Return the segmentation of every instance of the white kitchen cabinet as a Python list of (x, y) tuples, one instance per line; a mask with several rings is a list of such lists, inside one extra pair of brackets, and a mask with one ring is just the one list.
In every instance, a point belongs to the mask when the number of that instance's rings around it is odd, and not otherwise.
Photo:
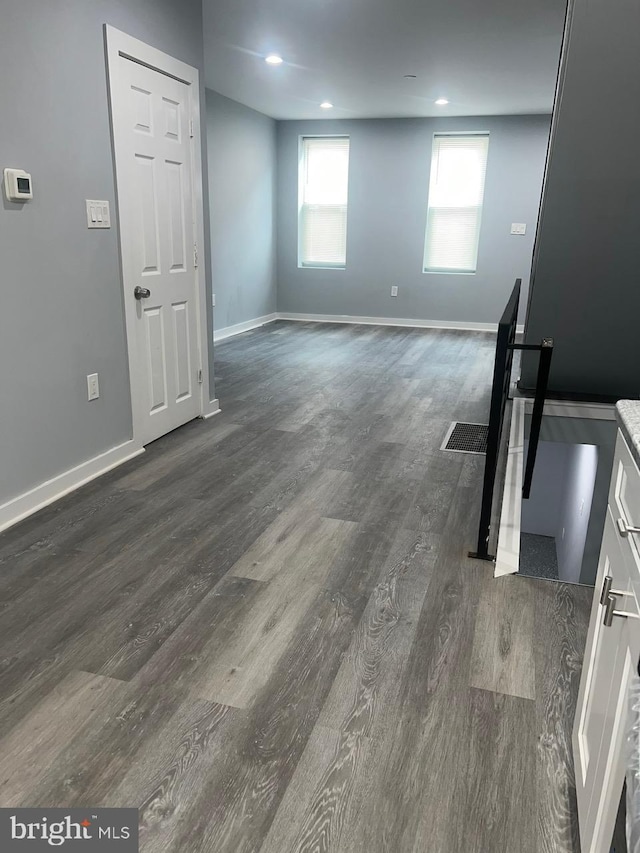
[(573, 738), (577, 800), (582, 853), (609, 853), (627, 763), (626, 746), (628, 723), (628, 693), (630, 681), (637, 669), (640, 652), (640, 533), (629, 530), (640, 523), (640, 473), (623, 437), (619, 431), (612, 476), (609, 500), (581, 680)]

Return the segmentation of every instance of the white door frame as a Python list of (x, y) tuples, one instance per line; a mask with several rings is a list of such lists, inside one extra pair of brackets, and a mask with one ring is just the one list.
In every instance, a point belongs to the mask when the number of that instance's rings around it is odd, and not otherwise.
[[(105, 32), (112, 144), (114, 155), (118, 217), (118, 229), (121, 218), (121, 201), (117, 186), (123, 170), (118, 166), (124, 161), (113, 126), (113, 113), (119, 103), (119, 70), (122, 57), (179, 80), (190, 87), (190, 116), (192, 135), (192, 174), (193, 224), (198, 256), (196, 270), (196, 319), (199, 368), (202, 372), (199, 395), (200, 417), (207, 418), (219, 411), (218, 399), (209, 400), (209, 345), (207, 325), (207, 313), (203, 186), (199, 74), (198, 70), (140, 41), (105, 23)], [(136, 316), (135, 305), (126, 289), (125, 268), (122, 249), (122, 235), (119, 231), (121, 279), (123, 289), (134, 441), (141, 447), (141, 423), (144, 415), (142, 385), (144, 378), (136, 357)]]

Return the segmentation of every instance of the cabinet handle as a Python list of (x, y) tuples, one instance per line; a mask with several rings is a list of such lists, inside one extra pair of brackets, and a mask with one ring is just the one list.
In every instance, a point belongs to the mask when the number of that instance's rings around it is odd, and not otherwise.
[(613, 580), (612, 576), (607, 575), (604, 578), (600, 599), (600, 604), (605, 606), (610, 595), (615, 597), (620, 596), (632, 597), (633, 593), (621, 590), (613, 590), (612, 587)]
[(603, 621), (603, 625), (607, 627), (611, 627), (614, 615), (615, 616), (623, 618), (640, 619), (640, 615), (636, 613), (632, 613), (624, 611), (620, 611), (615, 609), (617, 602), (616, 595), (609, 593), (606, 599)]
[(605, 605), (610, 594), (613, 580), (612, 576), (605, 576), (601, 592), (600, 601), (600, 605)]
[(620, 517), (617, 520), (617, 525), (620, 536), (626, 537), (630, 534), (640, 534), (640, 527), (628, 525), (624, 519)]

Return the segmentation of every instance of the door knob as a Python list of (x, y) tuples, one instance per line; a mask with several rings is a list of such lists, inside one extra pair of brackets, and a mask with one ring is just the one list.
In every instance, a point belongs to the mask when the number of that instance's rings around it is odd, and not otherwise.
[(137, 285), (134, 290), (134, 297), (138, 300), (145, 298), (149, 298), (151, 295), (151, 291), (147, 288), (142, 287)]

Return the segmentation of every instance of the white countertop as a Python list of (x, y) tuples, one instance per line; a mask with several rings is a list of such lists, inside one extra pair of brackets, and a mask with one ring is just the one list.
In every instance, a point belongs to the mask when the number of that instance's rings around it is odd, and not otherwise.
[(618, 422), (637, 464), (640, 468), (640, 400), (620, 400), (616, 406), (616, 411)]

